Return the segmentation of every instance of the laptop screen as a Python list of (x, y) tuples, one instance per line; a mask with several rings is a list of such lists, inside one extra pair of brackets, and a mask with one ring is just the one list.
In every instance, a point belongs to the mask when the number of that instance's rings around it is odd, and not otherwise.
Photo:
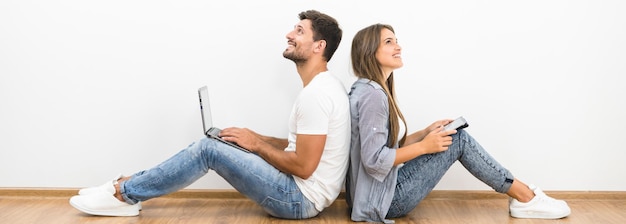
[(205, 134), (206, 134), (207, 130), (212, 127), (211, 108), (210, 110), (209, 99), (208, 88), (207, 86), (203, 86), (198, 89), (198, 91), (199, 99), (202, 118), (203, 129)]

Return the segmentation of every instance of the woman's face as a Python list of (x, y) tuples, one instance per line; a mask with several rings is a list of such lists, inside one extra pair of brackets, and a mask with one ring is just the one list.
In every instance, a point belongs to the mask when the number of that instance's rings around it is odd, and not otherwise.
[(388, 77), (394, 70), (403, 66), (401, 55), (401, 48), (397, 41), (397, 39), (392, 31), (388, 29), (381, 30), (380, 43), (377, 50), (376, 54), (376, 58), (380, 64), (384, 74)]

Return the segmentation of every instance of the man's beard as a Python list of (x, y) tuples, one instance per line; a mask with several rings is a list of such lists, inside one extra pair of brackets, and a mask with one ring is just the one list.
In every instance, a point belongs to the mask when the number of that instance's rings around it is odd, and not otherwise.
[(305, 59), (304, 55), (300, 54), (296, 51), (288, 52), (289, 51), (284, 51), (283, 53), (283, 57), (287, 59), (291, 60), (296, 63), (298, 63), (306, 61), (306, 57)]

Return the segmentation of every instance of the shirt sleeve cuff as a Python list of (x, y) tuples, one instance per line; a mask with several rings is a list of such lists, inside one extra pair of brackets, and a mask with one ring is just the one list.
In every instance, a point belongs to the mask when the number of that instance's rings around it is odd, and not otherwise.
[(392, 149), (387, 149), (389, 150), (383, 150), (379, 156), (380, 159), (381, 160), (377, 161), (378, 165), (376, 169), (370, 171), (373, 171), (368, 173), (373, 177), (378, 181), (382, 182), (388, 175), (391, 170), (392, 170), (396, 155), (396, 150)]

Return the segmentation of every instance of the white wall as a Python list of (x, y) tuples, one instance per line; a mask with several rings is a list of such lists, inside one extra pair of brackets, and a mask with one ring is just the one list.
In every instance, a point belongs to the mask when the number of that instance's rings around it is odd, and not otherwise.
[[(316, 9), (334, 16), (344, 29), (344, 40), (330, 64), (331, 69), (349, 86), (353, 79), (350, 69), (349, 48), (353, 35), (361, 28), (379, 22), (393, 24), (402, 47), (405, 66), (396, 72), (400, 102), (412, 132), (438, 119), (465, 116), (471, 125), (468, 129), (492, 155), (525, 182), (534, 183), (547, 190), (626, 190), (625, 166), (626, 148), (622, 143), (626, 121), (625, 79), (626, 71), (626, 1), (495, 1), (276, 1), (77, 1), (8, 0), (0, 3), (0, 187), (44, 187), (75, 188), (100, 184), (118, 173), (128, 174), (154, 166), (202, 136), (196, 91), (200, 85), (210, 85), (216, 125), (248, 127), (268, 135), (286, 136), (287, 117), (295, 94), (301, 89), (301, 83), (292, 63), (280, 56), (286, 45), (285, 35), (298, 21), (297, 14), (303, 10)], [(438, 185), (437, 189), (489, 189), (456, 164)], [(230, 185), (211, 171), (188, 189), (231, 189)]]

